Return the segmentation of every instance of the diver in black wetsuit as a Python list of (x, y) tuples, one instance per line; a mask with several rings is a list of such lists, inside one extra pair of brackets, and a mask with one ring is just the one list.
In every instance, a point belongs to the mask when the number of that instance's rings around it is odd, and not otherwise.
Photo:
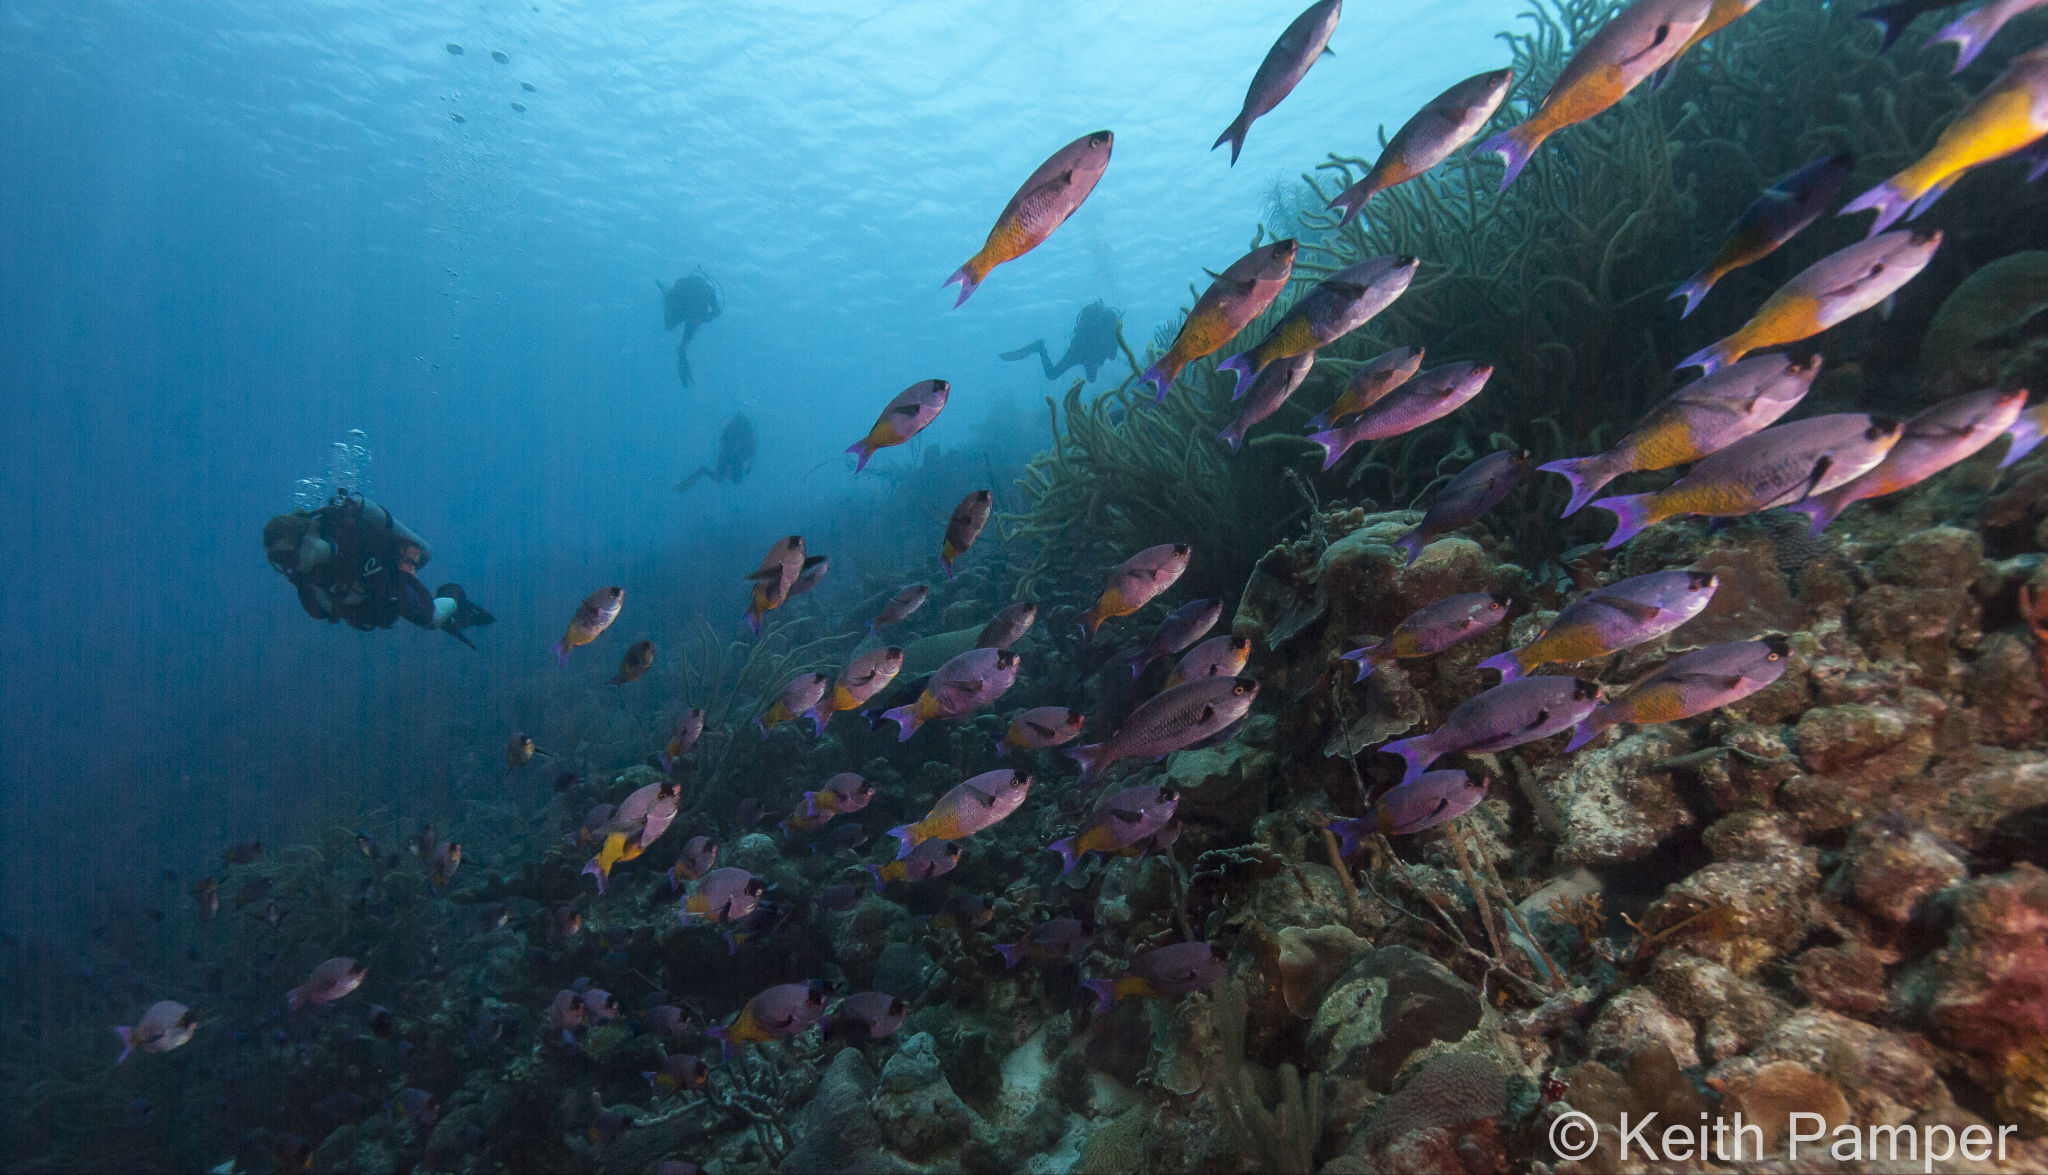
[(1051, 359), (1042, 338), (1018, 350), (1001, 353), (1000, 358), (1012, 361), (1023, 360), (1037, 354), (1048, 380), (1054, 380), (1075, 366), (1083, 368), (1087, 380), (1093, 382), (1101, 364), (1116, 355), (1119, 345), (1120, 313), (1098, 300), (1082, 308), (1077, 316), (1066, 351), (1056, 363)]
[(263, 529), (263, 543), (268, 561), (295, 586), (301, 606), (312, 618), (345, 623), (364, 631), (391, 627), (401, 617), (423, 628), (436, 627), (436, 601), (416, 575), (431, 557), (426, 544), (382, 507), (360, 495), (341, 490), (316, 511), (297, 510), (271, 518)]
[(685, 329), (677, 348), (677, 370), (682, 387), (691, 387), (693, 382), (687, 355), (687, 347), (700, 326), (718, 317), (723, 310), (723, 294), (716, 282), (700, 268), (697, 272), (677, 279), (673, 284), (665, 286), (657, 279), (656, 284), (664, 299), (664, 330), (672, 330), (681, 323)]
[(716, 482), (739, 484), (751, 469), (755, 454), (755, 433), (750, 420), (742, 413), (735, 413), (722, 432), (715, 466), (701, 466), (693, 473), (676, 485), (679, 492), (686, 492), (707, 475)]

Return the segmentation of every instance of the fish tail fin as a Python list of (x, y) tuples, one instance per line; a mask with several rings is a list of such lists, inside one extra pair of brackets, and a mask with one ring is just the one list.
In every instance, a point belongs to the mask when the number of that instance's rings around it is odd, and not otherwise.
[(1138, 383), (1151, 383), (1154, 387), (1154, 404), (1162, 404), (1179, 372), (1178, 365), (1169, 366), (1167, 357), (1162, 357), (1145, 370), (1138, 379)]
[(1539, 471), (1554, 473), (1566, 479), (1572, 489), (1570, 499), (1560, 517), (1568, 517), (1584, 507), (1596, 492), (1614, 477), (1602, 467), (1602, 454), (1587, 457), (1562, 459), (1538, 466)]
[(1115, 981), (1104, 979), (1092, 979), (1084, 982), (1083, 986), (1095, 993), (1097, 1000), (1097, 1015), (1106, 1013), (1117, 998)]
[(1212, 146), (1212, 151), (1228, 142), (1231, 149), (1231, 165), (1234, 166), (1238, 159), (1249, 128), (1249, 122), (1241, 111), (1239, 116), (1233, 120)]
[(1141, 677), (1144, 671), (1155, 659), (1156, 655), (1149, 646), (1124, 659), (1124, 663), (1129, 667), (1133, 680)]
[(1840, 216), (1867, 210), (1875, 210), (1877, 215), (1869, 230), (1869, 235), (1874, 236), (1908, 214), (1926, 192), (1895, 176), (1860, 195), (1843, 207)]
[(1660, 519), (1654, 516), (1653, 494), (1638, 494), (1597, 499), (1589, 504), (1596, 508), (1606, 510), (1616, 515), (1617, 527), (1606, 543), (1604, 549), (1615, 549)]
[(1961, 178), (1961, 173), (1955, 173), (1937, 182), (1916, 200), (1905, 218), (1911, 220), (1916, 219), (1930, 208)]
[(744, 616), (744, 620), (751, 633), (757, 636), (761, 635), (763, 618), (761, 614), (750, 609)]
[(1025, 956), (1027, 948), (1024, 944), (997, 944), (994, 948), (1005, 961), (1006, 969), (1014, 969)]
[(2035, 413), (2022, 416), (2006, 433), (2010, 440), (2009, 448), (1998, 464), (2000, 468), (2009, 467), (2024, 458), (2048, 436), (2048, 413)]
[(305, 1003), (304, 989), (295, 987), (286, 993), (286, 999), (288, 1012), (295, 1012)]
[(907, 741), (922, 724), (923, 718), (916, 703), (912, 703), (885, 711), (880, 718), (885, 721), (895, 721), (899, 726), (898, 742)]
[(1575, 751), (1592, 741), (1607, 729), (1606, 724), (1596, 722), (1593, 718), (1589, 717), (1578, 724), (1565, 749), (1566, 753)]
[(1380, 750), (1403, 758), (1407, 764), (1401, 783), (1410, 783), (1421, 776), (1425, 770), (1439, 755), (1431, 735), (1423, 735), (1384, 744)]
[(608, 876), (608, 869), (601, 864), (598, 858), (594, 857), (581, 869), (581, 874), (593, 876), (596, 880), (599, 894), (603, 894)]
[(133, 1049), (134, 1045), (131, 1026), (117, 1026), (113, 1030), (120, 1040), (122, 1047), (116, 1062), (117, 1065), (125, 1062)]
[(1677, 365), (1676, 370), (1683, 370), (1689, 367), (1699, 367), (1704, 375), (1709, 375), (1725, 366), (1739, 356), (1731, 353), (1730, 340), (1724, 339), (1688, 356)]
[(1401, 567), (1412, 565), (1429, 539), (1422, 527), (1418, 526), (1401, 535), (1392, 545), (1398, 551), (1402, 554)]
[(898, 838), (901, 844), (895, 859), (900, 860), (908, 856), (923, 838), (919, 836), (916, 825), (905, 825), (889, 829), (886, 834)]
[(1218, 373), (1229, 371), (1233, 378), (1233, 390), (1230, 398), (1233, 402), (1242, 398), (1249, 386), (1251, 377), (1256, 374), (1251, 361), (1251, 351), (1236, 354), (1219, 363), (1216, 369)]
[(1246, 427), (1242, 421), (1235, 421), (1217, 434), (1219, 440), (1223, 441), (1229, 448), (1234, 455), (1241, 451), (1246, 431)]
[(1078, 619), (1077, 624), (1081, 631), (1081, 643), (1084, 648), (1090, 643), (1094, 634), (1106, 617), (1102, 613), (1099, 607), (1092, 607)]
[(863, 864), (859, 869), (871, 875), (876, 894), (880, 895), (883, 891), (884, 885), (879, 869), (873, 865)]
[(1322, 470), (1326, 472), (1333, 467), (1344, 455), (1351, 443), (1345, 440), (1341, 430), (1332, 429), (1310, 435), (1307, 439), (1323, 450)]
[(1499, 670), (1502, 684), (1516, 679), (1526, 674), (1527, 669), (1522, 662), (1521, 649), (1511, 649), (1492, 657), (1488, 658), (1479, 663), (1477, 668)]
[(1668, 298), (1684, 297), (1686, 301), (1680, 318), (1688, 318), (1721, 275), (1710, 267), (1696, 273), (1678, 286)]
[(1339, 859), (1348, 859), (1363, 848), (1364, 840), (1364, 831), (1370, 823), (1370, 814), (1367, 819), (1334, 821), (1329, 826), (1339, 838)]
[(1340, 229), (1354, 220), (1379, 189), (1375, 187), (1369, 187), (1367, 181), (1362, 181), (1347, 188), (1330, 201), (1326, 208), (1333, 210), (1341, 208), (1342, 212), (1338, 223), (1335, 227)]
[(553, 645), (553, 650), (556, 654), (558, 659), (558, 668), (565, 666), (568, 654), (568, 648), (565, 640), (559, 640)]
[(764, 716), (758, 716), (751, 722), (760, 734), (763, 739), (767, 738), (769, 733), (770, 727), (764, 720)]
[(2044, 175), (2048, 175), (2048, 144), (2041, 144), (2031, 150), (2032, 165), (2025, 178), (2025, 182), (2030, 183), (2037, 181)]
[(1069, 837), (1055, 841), (1047, 846), (1046, 851), (1059, 854), (1062, 859), (1061, 876), (1069, 875), (1077, 864), (1081, 855), (1077, 846), (1078, 837)]
[(1358, 665), (1354, 683), (1363, 681), (1381, 665), (1390, 659), (1386, 641), (1359, 648), (1341, 655), (1340, 660), (1352, 661)]
[(856, 473), (860, 472), (870, 460), (877, 448), (867, 438), (863, 438), (852, 445), (848, 446), (845, 452), (857, 455)]
[(1915, 17), (1922, 11), (1924, 5), (1914, 0), (1900, 0), (1900, 2), (1886, 4), (1865, 10), (1857, 14), (1861, 18), (1872, 20), (1881, 26), (1882, 34), (1879, 52), (1883, 53), (1892, 47)]
[(1786, 507), (1788, 511), (1806, 515), (1811, 521), (1809, 537), (1818, 537), (1846, 507), (1850, 503), (1838, 500), (1835, 494), (1830, 493), (1815, 497), (1811, 497)]
[(1083, 784), (1092, 784), (1099, 776), (1106, 762), (1107, 744), (1098, 743), (1069, 748), (1064, 753), (1081, 765)]
[(1530, 130), (1533, 124), (1526, 121), (1492, 137), (1475, 149), (1475, 154), (1496, 154), (1504, 161), (1505, 169), (1500, 185), (1503, 192), (1517, 177), (1548, 134)]
[(731, 1037), (730, 1029), (725, 1026), (713, 1026), (706, 1030), (707, 1035), (719, 1041), (722, 1049), (722, 1060), (731, 1061), (738, 1051)]
[(1924, 47), (1929, 48), (1942, 43), (1954, 43), (1958, 50), (1957, 58), (1951, 69), (1951, 74), (1959, 72), (1970, 64), (1983, 50), (1998, 30), (1998, 22), (1983, 19), (1990, 6), (1973, 11), (1945, 25), (1930, 38)]
[(942, 288), (956, 284), (960, 285), (960, 292), (955, 304), (956, 308), (964, 303), (978, 288), (992, 267), (980, 261), (981, 254), (977, 253), (959, 268), (942, 284)]
[(812, 736), (814, 740), (822, 736), (830, 716), (823, 708), (823, 702), (806, 711), (799, 718), (810, 720), (813, 726)]

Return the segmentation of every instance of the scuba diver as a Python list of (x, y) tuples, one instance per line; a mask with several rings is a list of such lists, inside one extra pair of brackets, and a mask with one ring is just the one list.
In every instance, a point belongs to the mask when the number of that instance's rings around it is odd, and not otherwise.
[(664, 298), (664, 330), (672, 330), (680, 323), (685, 329), (677, 348), (677, 370), (682, 386), (691, 388), (693, 381), (687, 355), (687, 347), (699, 327), (722, 314), (724, 300), (721, 288), (700, 267), (697, 272), (677, 279), (673, 284), (665, 286), (657, 279), (655, 283)]
[(696, 471), (676, 485), (678, 492), (687, 492), (701, 479), (708, 476), (716, 482), (739, 484), (751, 469), (755, 454), (755, 434), (750, 419), (743, 413), (735, 413), (722, 432), (715, 466), (700, 466)]
[(1077, 316), (1066, 351), (1056, 363), (1050, 358), (1043, 339), (1037, 340), (1023, 348), (999, 354), (1001, 359), (1012, 361), (1024, 360), (1035, 354), (1039, 357), (1047, 380), (1055, 380), (1073, 367), (1083, 367), (1087, 381), (1094, 381), (1102, 363), (1116, 355), (1119, 348), (1120, 313), (1098, 300), (1083, 307)]
[[(360, 495), (341, 490), (316, 511), (297, 510), (272, 517), (263, 527), (263, 544), (268, 561), (295, 586), (302, 607), (312, 618), (345, 623), (364, 631), (392, 627), (401, 617), (423, 628), (438, 627), (440, 604), (416, 576), (431, 556), (425, 542), (381, 507)], [(460, 587), (448, 611), (451, 623), (460, 610)]]

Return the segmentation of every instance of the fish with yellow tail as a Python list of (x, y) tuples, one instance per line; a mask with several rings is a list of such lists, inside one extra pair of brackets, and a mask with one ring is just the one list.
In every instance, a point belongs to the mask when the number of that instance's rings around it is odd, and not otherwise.
[(701, 706), (684, 711), (679, 715), (672, 727), (670, 736), (661, 753), (661, 762), (665, 772), (673, 771), (682, 756), (690, 752), (702, 737), (706, 719), (706, 711)]
[(595, 877), (599, 893), (605, 892), (611, 870), (621, 862), (637, 859), (666, 831), (678, 813), (680, 790), (674, 782), (664, 779), (637, 789), (626, 798), (602, 825), (590, 835), (600, 844), (599, 852), (583, 868), (582, 873)]
[(974, 776), (953, 787), (940, 798), (926, 816), (913, 823), (889, 829), (887, 834), (899, 838), (900, 845), (896, 860), (905, 859), (921, 844), (928, 840), (959, 840), (991, 827), (1013, 813), (1028, 796), (1033, 780), (1029, 773), (1008, 769), (999, 769)]
[(741, 1045), (761, 1043), (792, 1037), (814, 1026), (824, 1014), (829, 993), (829, 986), (817, 980), (769, 987), (752, 997), (727, 1025), (710, 1027), (706, 1033), (720, 1042), (725, 1060), (731, 1060)]
[(1020, 667), (1019, 655), (1008, 650), (974, 649), (954, 657), (934, 672), (916, 701), (883, 712), (880, 720), (896, 722), (899, 726), (898, 741), (906, 741), (926, 722), (939, 718), (953, 718), (994, 703), (1015, 683)]
[(570, 650), (591, 643), (617, 619), (623, 604), (623, 589), (616, 586), (608, 586), (591, 593), (579, 606), (572, 618), (563, 637), (554, 646), (559, 665), (565, 665)]
[(877, 895), (883, 892), (885, 881), (913, 882), (931, 879), (949, 872), (960, 863), (965, 850), (957, 842), (929, 839), (919, 843), (909, 855), (892, 860), (880, 866), (864, 865), (860, 868), (871, 875)]
[(608, 684), (621, 685), (638, 679), (651, 668), (655, 659), (655, 647), (652, 641), (644, 639), (630, 645), (623, 656), (618, 672), (609, 680)]
[(1251, 123), (1276, 107), (1297, 86), (1312, 65), (1325, 53), (1341, 14), (1342, 0), (1318, 0), (1294, 19), (1269, 50), (1256, 71), (1238, 114), (1212, 146), (1212, 151), (1229, 142), (1232, 166), (1236, 163)]
[(1736, 219), (1710, 263), (1679, 285), (1669, 297), (1687, 300), (1680, 318), (1689, 316), (1712, 287), (1726, 274), (1770, 255), (1822, 215), (1848, 179), (1855, 160), (1846, 152), (1819, 159), (1802, 167), (1765, 192)]
[(944, 408), (950, 397), (950, 382), (935, 378), (920, 381), (910, 386), (891, 400), (878, 417), (868, 434), (844, 450), (857, 456), (856, 472), (860, 472), (879, 449), (902, 445), (925, 429)]
[(1717, 574), (1676, 568), (1632, 577), (1582, 595), (1558, 613), (1533, 641), (1480, 662), (1479, 668), (1500, 670), (1504, 682), (1523, 677), (1539, 666), (1556, 662), (1575, 663), (1597, 659), (1654, 640), (1678, 628), (1705, 609), (1720, 586)]
[(116, 1064), (124, 1063), (135, 1049), (155, 1053), (168, 1052), (188, 1042), (196, 1032), (197, 1017), (190, 1007), (176, 1001), (164, 1000), (151, 1005), (134, 1025), (114, 1027), (113, 1031), (119, 1038), (122, 1046)]
[(1578, 750), (1610, 727), (1621, 725), (1649, 725), (1683, 720), (1739, 701), (1777, 681), (1786, 669), (1790, 652), (1785, 636), (1775, 634), (1758, 641), (1714, 645), (1679, 656), (1611, 700), (1600, 705), (1579, 724), (1565, 751)]
[(331, 1003), (351, 993), (360, 986), (367, 974), (367, 968), (352, 957), (332, 957), (314, 966), (305, 983), (288, 991), (286, 997), (288, 1010), (295, 1011), (306, 1005)]
[(1306, 425), (1312, 430), (1325, 429), (1333, 423), (1362, 412), (1414, 377), (1419, 370), (1425, 354), (1421, 348), (1401, 347), (1384, 353), (1367, 362), (1350, 376), (1331, 407), (1311, 418)]
[(1572, 495), (1561, 517), (1568, 517), (1586, 505), (1599, 490), (1614, 479), (1630, 472), (1661, 470), (1693, 462), (1772, 425), (1805, 397), (1823, 366), (1819, 355), (1794, 360), (1778, 353), (1748, 357), (1682, 387), (1645, 414), (1613, 448), (1594, 456), (1562, 459), (1538, 467), (1567, 479)]
[(1386, 639), (1342, 654), (1341, 659), (1357, 664), (1355, 681), (1362, 681), (1382, 665), (1398, 659), (1410, 659), (1433, 655), (1492, 629), (1506, 618), (1510, 601), (1502, 596), (1482, 592), (1454, 595), (1422, 607), (1400, 621)]
[(844, 772), (829, 778), (818, 790), (805, 792), (791, 816), (780, 823), (779, 829), (787, 838), (800, 831), (812, 831), (831, 821), (836, 816), (861, 811), (872, 801), (875, 790), (874, 785), (856, 773)]
[(1021, 639), (1035, 623), (1038, 610), (1036, 602), (1018, 601), (1005, 606), (987, 623), (977, 639), (977, 647), (1006, 649)]
[(854, 657), (841, 672), (829, 691), (801, 715), (812, 722), (814, 738), (822, 735), (828, 721), (836, 713), (857, 710), (889, 685), (901, 671), (905, 650), (894, 645), (871, 649)]
[(1105, 129), (1080, 137), (1053, 154), (1028, 177), (1001, 212), (980, 250), (941, 285), (960, 285), (956, 307), (964, 303), (997, 265), (1018, 258), (1041, 244), (1085, 201), (1103, 175), (1112, 154), (1113, 134)]
[(1877, 214), (1869, 231), (1877, 235), (1898, 220), (1918, 218), (1970, 169), (2016, 154), (2048, 136), (2048, 45), (2018, 57), (1943, 129), (1933, 145), (1920, 159), (1844, 206), (1843, 215), (1874, 209)]
[(1043, 706), (1027, 710), (1015, 718), (994, 748), (997, 756), (1005, 756), (1011, 749), (1034, 751), (1063, 745), (1078, 737), (1085, 722), (1085, 714), (1064, 706)]
[(1216, 370), (1232, 372), (1235, 380), (1232, 400), (1243, 398), (1247, 383), (1273, 362), (1311, 353), (1366, 323), (1396, 300), (1409, 286), (1420, 264), (1414, 256), (1385, 256), (1369, 258), (1331, 274), (1302, 296), (1255, 346), (1221, 362)]
[(1959, 72), (1973, 61), (2008, 22), (2025, 12), (2048, 6), (2048, 0), (1993, 0), (1940, 28), (1927, 43), (1927, 49), (1944, 42), (1957, 45), (1958, 55), (1951, 72)]
[(1992, 389), (1941, 401), (1904, 422), (1901, 438), (1878, 465), (1849, 483), (1790, 506), (1791, 511), (1805, 514), (1812, 520), (1811, 534), (1819, 535), (1832, 520), (1853, 503), (1894, 493), (1916, 484), (1974, 455), (2017, 424), (2028, 395), (2025, 389), (2000, 390)]
[(953, 564), (970, 549), (988, 522), (992, 509), (992, 492), (985, 489), (971, 492), (956, 506), (949, 519), (942, 542), (941, 559), (942, 571), (947, 578), (953, 578)]
[(1561, 129), (1588, 120), (1618, 103), (1628, 92), (1676, 59), (1711, 13), (1714, 0), (1634, 0), (1611, 17), (1572, 57), (1535, 110), (1524, 122), (1487, 140), (1475, 149), (1480, 154), (1499, 154), (1506, 166), (1500, 189), (1510, 185), (1542, 142)]
[(745, 621), (752, 632), (759, 635), (766, 613), (782, 606), (788, 599), (790, 590), (801, 573), (806, 558), (805, 541), (801, 535), (789, 535), (772, 545), (759, 568), (745, 577), (753, 586)]
[(1066, 753), (1082, 766), (1082, 783), (1091, 785), (1116, 761), (1126, 758), (1162, 758), (1171, 753), (1227, 738), (1241, 723), (1258, 696), (1259, 684), (1252, 678), (1218, 676), (1198, 679), (1157, 694), (1133, 710), (1122, 725), (1104, 742), (1069, 749)]
[(825, 696), (835, 682), (831, 675), (816, 672), (797, 676), (785, 685), (774, 703), (753, 722), (764, 738), (779, 724), (809, 713)]
[(1140, 551), (1110, 571), (1104, 590), (1095, 603), (1078, 621), (1085, 643), (1106, 619), (1128, 615), (1135, 612), (1172, 586), (1187, 569), (1192, 547), (1186, 544), (1163, 544)]
[(1502, 104), (1516, 77), (1511, 69), (1499, 69), (1467, 78), (1443, 92), (1418, 111), (1396, 132), (1364, 178), (1347, 188), (1328, 203), (1331, 210), (1343, 209), (1338, 228), (1350, 223), (1373, 196), (1424, 174), (1477, 134)]
[(1772, 426), (1702, 459), (1674, 484), (1652, 493), (1596, 499), (1590, 505), (1617, 515), (1617, 527), (1604, 547), (1612, 550), (1659, 521), (1691, 515), (1713, 518), (1740, 517), (1788, 505), (1848, 483), (1877, 465), (1897, 442), (1903, 430), (1900, 421), (1863, 414), (1833, 414)]
[(1299, 245), (1290, 237), (1253, 249), (1217, 275), (1186, 317), (1167, 352), (1145, 370), (1137, 382), (1154, 384), (1156, 402), (1162, 402), (1185, 365), (1217, 352), (1273, 303), (1291, 276)]
[(536, 756), (552, 758), (550, 754), (538, 748), (532, 738), (523, 732), (517, 732), (508, 741), (505, 756), (509, 773), (531, 762)]
[(1112, 979), (1091, 979), (1082, 984), (1097, 995), (1097, 1015), (1106, 1012), (1115, 1001), (1127, 998), (1162, 998), (1187, 994), (1205, 989), (1223, 977), (1227, 970), (1228, 951), (1222, 945), (1203, 942), (1188, 942), (1150, 949), (1134, 956), (1125, 975)]
[(1062, 876), (1070, 873), (1089, 853), (1113, 854), (1154, 836), (1171, 821), (1177, 809), (1179, 793), (1171, 787), (1149, 784), (1119, 791), (1104, 801), (1077, 834), (1048, 844), (1045, 850), (1062, 856)]
[(1902, 230), (1881, 234), (1849, 246), (1814, 263), (1775, 292), (1737, 332), (1679, 362), (1678, 369), (1697, 366), (1708, 375), (1754, 351), (1804, 340), (1883, 302), (1926, 267), (1942, 240), (1941, 232), (1919, 233)]

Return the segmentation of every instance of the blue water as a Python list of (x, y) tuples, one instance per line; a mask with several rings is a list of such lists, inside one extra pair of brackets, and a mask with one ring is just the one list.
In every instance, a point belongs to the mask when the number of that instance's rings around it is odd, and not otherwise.
[[(1512, 23), (1509, 0), (1386, 7), (1347, 13), (1332, 59), (1254, 128), (1239, 166), (1206, 149), (1236, 110), (1252, 68), (1299, 5), (1080, 4), (312, 3), (12, 0), (0, 21), (0, 566), (4, 820), (0, 873), (9, 926), (53, 916), (172, 868), (188, 879), (230, 838), (294, 835), (348, 790), (403, 791), (429, 809), (459, 764), (496, 755), (524, 679), (553, 670), (547, 647), (581, 595), (604, 582), (627, 584), (644, 628), (671, 635), (699, 613), (730, 625), (742, 603), (738, 579), (775, 535), (799, 530), (840, 560), (886, 562), (952, 506), (912, 519), (870, 487), (919, 459), (918, 445), (886, 454), (858, 480), (838, 455), (898, 388), (932, 374), (954, 381), (952, 406), (922, 444), (982, 450), (1005, 480), (1046, 437), (1039, 371), (994, 356), (1040, 336), (1057, 352), (1079, 305), (1099, 297), (1118, 307), (1139, 350), (1203, 277), (1241, 252), (1275, 191), (1333, 150), (1375, 154), (1374, 132), (1460, 76), (1506, 60), (1491, 33)], [(455, 578), (500, 618), (475, 652), (409, 627), (366, 635), (309, 621), (261, 557), (258, 530), (350, 428), (367, 434), (373, 495), (433, 545), (428, 585)], [(1057, 146), (1100, 126), (1117, 132), (1114, 160), (1093, 198), (1047, 245), (1004, 267), (959, 311), (938, 285), (972, 251), (1020, 179)], [(697, 386), (680, 388), (654, 285), (703, 265), (730, 301), (690, 348)], [(761, 439), (755, 475), (742, 485), (673, 492), (736, 408), (752, 415)]]

